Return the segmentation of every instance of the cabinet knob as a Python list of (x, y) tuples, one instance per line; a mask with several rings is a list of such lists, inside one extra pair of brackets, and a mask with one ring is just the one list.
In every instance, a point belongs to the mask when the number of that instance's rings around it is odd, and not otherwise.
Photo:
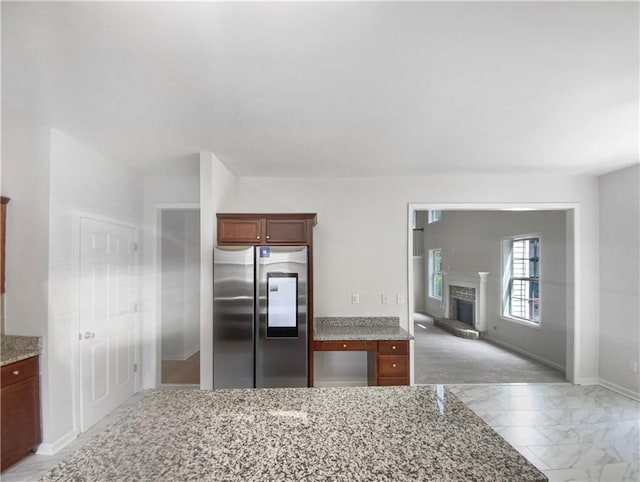
[(268, 235), (267, 234), (266, 239), (270, 239), (270, 236)]
[(343, 348), (347, 348), (347, 344), (343, 344)]
[(261, 236), (256, 236), (256, 240), (257, 238), (259, 241), (260, 237)]
[(12, 372), (14, 376), (15, 374), (16, 376), (20, 374), (20, 371), (19, 370), (15, 370)]
[(392, 365), (395, 369), (397, 366), (394, 362)]
[(396, 350), (396, 346), (394, 344), (392, 347), (393, 350)]

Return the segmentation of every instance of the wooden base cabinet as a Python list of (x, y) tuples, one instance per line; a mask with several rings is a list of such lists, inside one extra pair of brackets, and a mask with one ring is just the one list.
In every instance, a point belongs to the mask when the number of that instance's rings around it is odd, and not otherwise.
[(313, 346), (314, 351), (367, 351), (367, 370), (368, 386), (409, 385), (409, 342), (405, 340), (378, 341), (374, 340), (361, 341), (347, 340), (337, 341), (314, 341)]
[(376, 381), (376, 385), (409, 385), (409, 370), (408, 341), (378, 341)]
[(1, 418), (1, 471), (18, 461), (37, 448), (41, 441), (40, 400), (38, 356), (7, 365), (1, 368), (0, 382), (1, 388), (0, 394)]

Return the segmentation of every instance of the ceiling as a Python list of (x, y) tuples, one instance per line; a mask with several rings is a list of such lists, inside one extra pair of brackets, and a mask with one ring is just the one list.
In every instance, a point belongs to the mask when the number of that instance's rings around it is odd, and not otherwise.
[(187, 168), (200, 151), (212, 151), (237, 176), (406, 176), (466, 172), (550, 172), (562, 174), (599, 174), (638, 162), (639, 62), (639, 15), (637, 2), (508, 2), (204, 3), (2, 2), (2, 63), (3, 137), (33, 121), (60, 130), (105, 153), (145, 171)]

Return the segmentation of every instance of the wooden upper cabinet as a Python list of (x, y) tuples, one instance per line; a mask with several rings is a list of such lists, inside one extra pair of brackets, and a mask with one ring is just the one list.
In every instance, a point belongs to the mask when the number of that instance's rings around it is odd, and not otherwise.
[(317, 221), (317, 215), (313, 213), (305, 213), (251, 214), (219, 214), (217, 215), (218, 223), (218, 245), (259, 245), (263, 244), (282, 245), (312, 245), (312, 230)]
[(263, 242), (264, 223), (264, 219), (255, 219), (224, 217), (218, 216), (218, 244), (232, 243), (233, 244), (259, 244)]
[(310, 244), (310, 230), (312, 227), (307, 219), (290, 219), (266, 218), (266, 244), (279, 243)]

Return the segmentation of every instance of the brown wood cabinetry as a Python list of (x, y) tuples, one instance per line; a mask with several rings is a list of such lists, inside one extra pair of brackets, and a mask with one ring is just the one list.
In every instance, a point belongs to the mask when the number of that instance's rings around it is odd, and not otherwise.
[(37, 447), (41, 440), (40, 405), (38, 356), (7, 365), (1, 368), (0, 378), (1, 434), (1, 470), (5, 469), (25, 456)]
[(236, 214), (218, 213), (217, 217), (218, 221), (218, 234), (217, 241), (218, 245), (312, 245), (312, 230), (317, 221), (317, 214), (310, 213), (249, 214), (249, 213)]
[(378, 344), (378, 351), (376, 357), (376, 385), (409, 385), (409, 370), (408, 341), (380, 341)]
[(372, 386), (409, 385), (409, 342), (405, 340), (378, 341), (372, 340), (363, 341), (343, 340), (336, 341), (314, 341), (313, 346), (314, 351), (350, 351), (359, 350), (368, 352), (368, 384)]
[(218, 219), (218, 245), (231, 243), (234, 244), (258, 244), (262, 243), (264, 228), (263, 229), (264, 219), (228, 218), (222, 218), (219, 214)]

